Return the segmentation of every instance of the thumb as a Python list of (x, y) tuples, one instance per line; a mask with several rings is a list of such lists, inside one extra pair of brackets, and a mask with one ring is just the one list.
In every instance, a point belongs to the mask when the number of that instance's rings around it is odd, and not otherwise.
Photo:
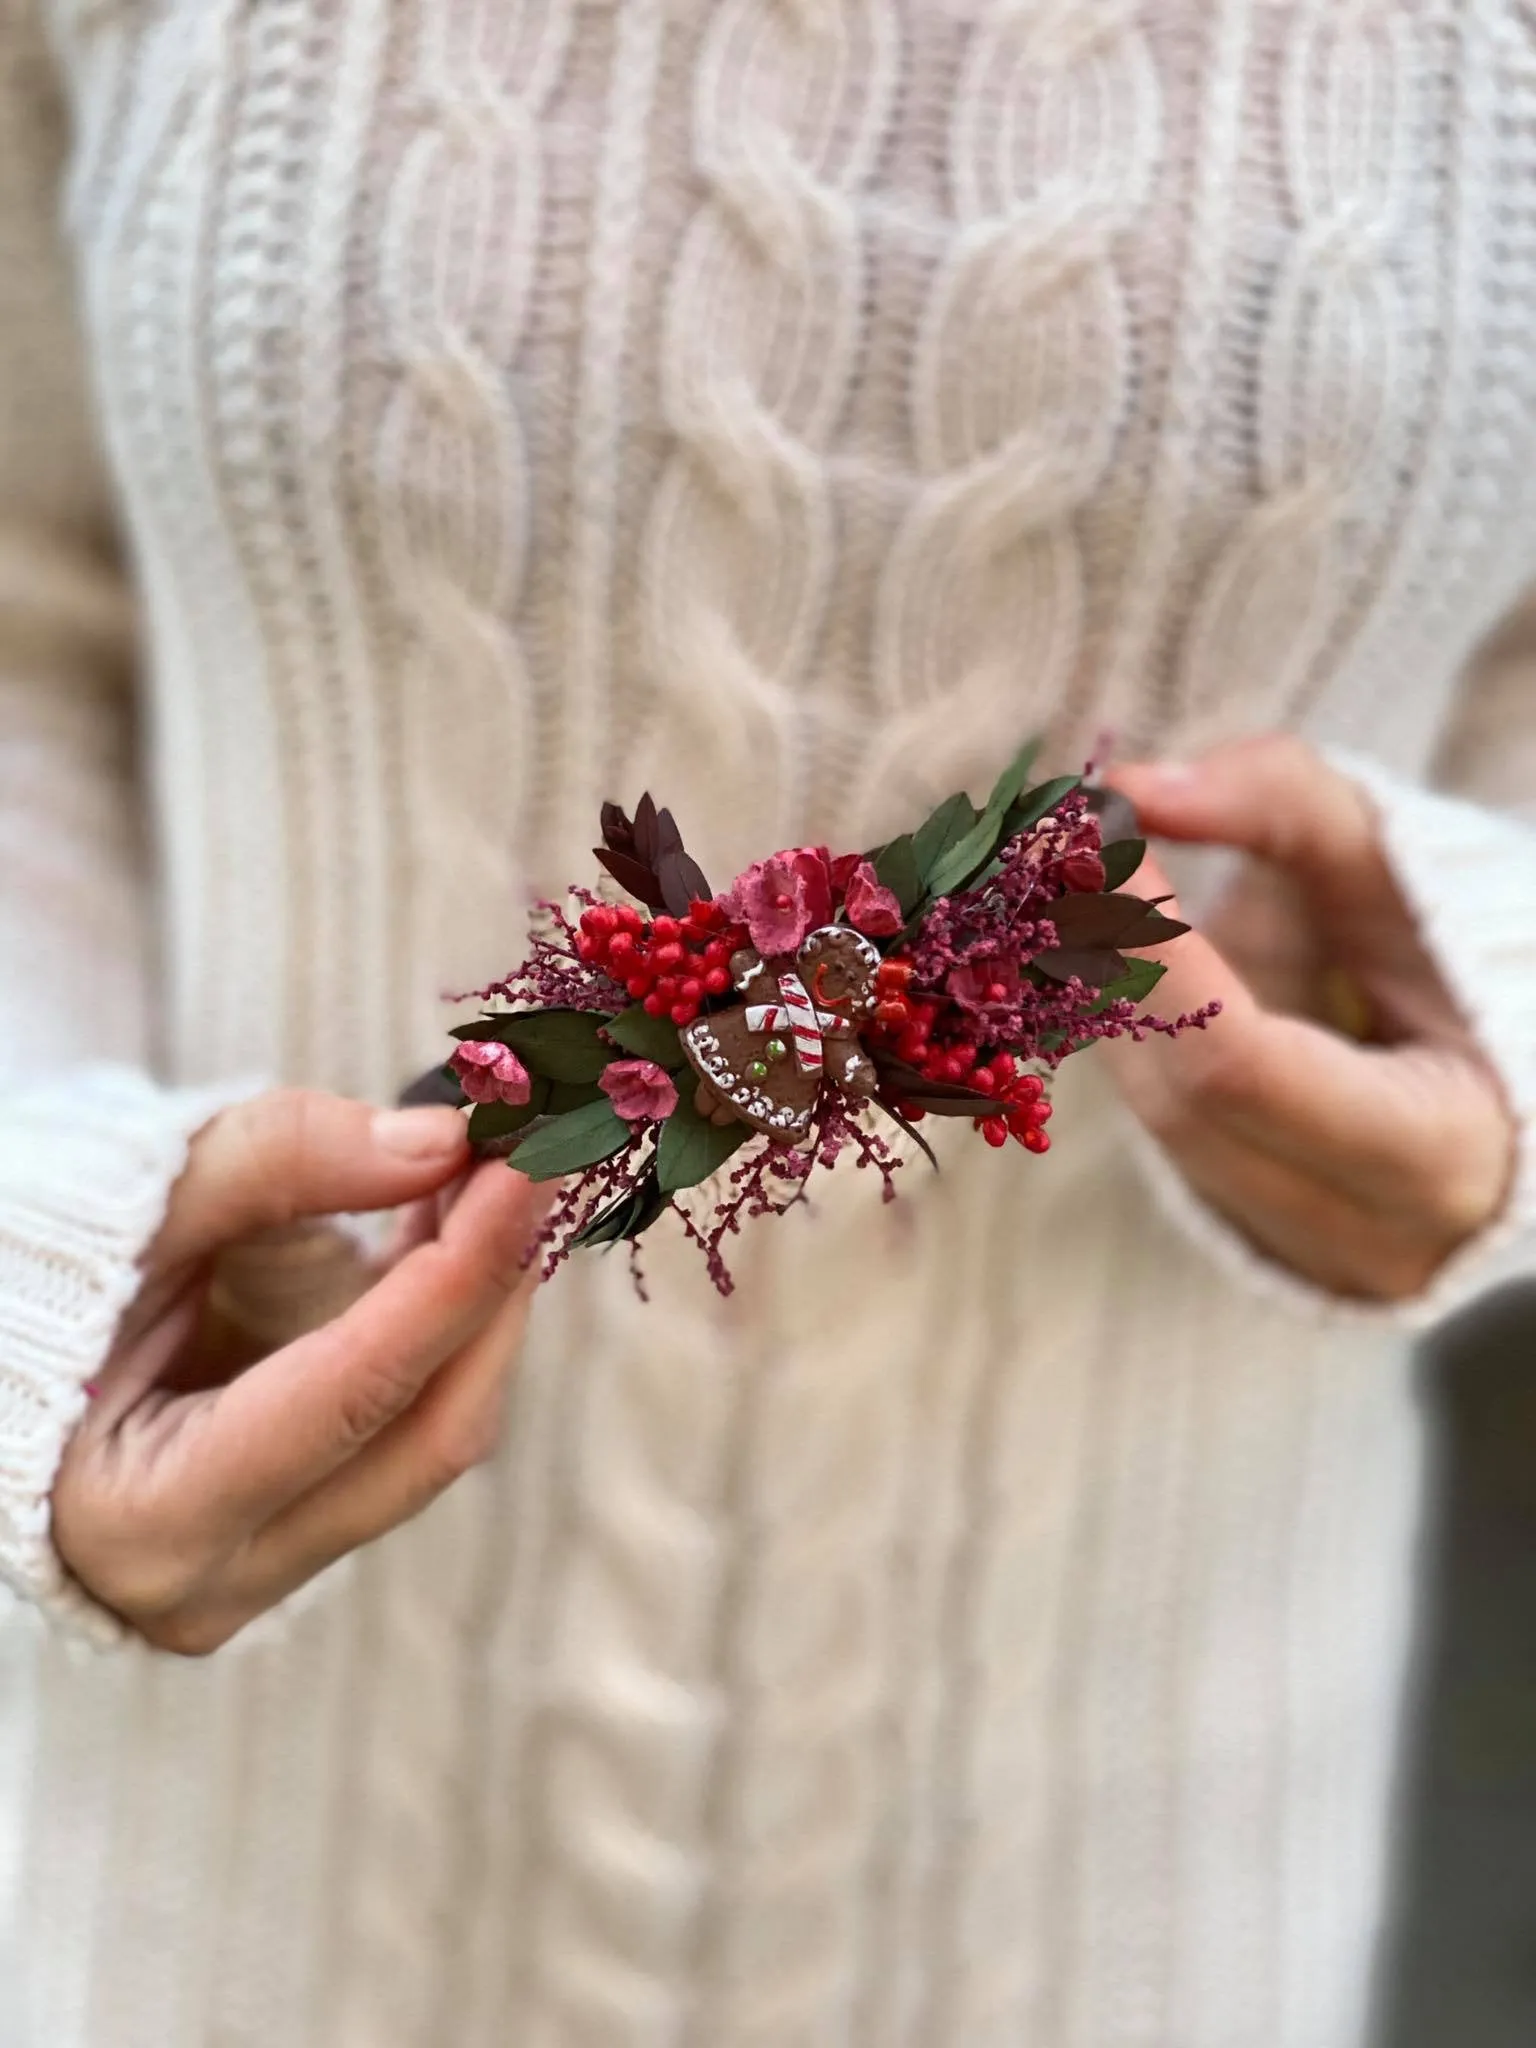
[[(1213, 943), (1197, 929), (1193, 928), (1158, 947), (1137, 947), (1137, 955), (1147, 954), (1163, 967), (1163, 976), (1146, 1002), (1149, 1008), (1166, 1017), (1196, 1012), (1219, 1000), (1229, 1030), (1234, 1018), (1246, 1022), (1260, 1007), (1250, 987)], [(1187, 919), (1172, 882), (1154, 854), (1146, 854), (1135, 875), (1135, 894), (1155, 899), (1163, 914), (1184, 923)], [(1176, 1039), (1158, 1038), (1163, 1049), (1183, 1048), (1187, 1057), (1200, 1057), (1204, 1035), (1196, 1030)]]
[(469, 1149), (464, 1119), (446, 1106), (376, 1111), (365, 1104), (310, 1089), (272, 1090), (219, 1113), (193, 1137), (184, 1171), (173, 1189), (165, 1221), (148, 1257), (151, 1267), (162, 1269), (208, 1256), (221, 1245), (255, 1231), (282, 1226), (300, 1217), (388, 1207), (435, 1192), (468, 1165)]
[[(1100, 1055), (1121, 1070), (1122, 1084), (1140, 1108), (1175, 1082), (1191, 1086), (1215, 1070), (1230, 1065), (1238, 1042), (1245, 1049), (1263, 1014), (1249, 986), (1210, 941), (1193, 928), (1161, 947), (1136, 949), (1155, 958), (1165, 971), (1144, 1007), (1167, 1019), (1199, 1011), (1219, 1001), (1221, 1013), (1204, 1028), (1187, 1030), (1174, 1037), (1154, 1033), (1138, 1044), (1128, 1037), (1104, 1041)], [(1135, 893), (1157, 898), (1165, 915), (1183, 919), (1171, 882), (1153, 855), (1148, 854), (1136, 873)]]

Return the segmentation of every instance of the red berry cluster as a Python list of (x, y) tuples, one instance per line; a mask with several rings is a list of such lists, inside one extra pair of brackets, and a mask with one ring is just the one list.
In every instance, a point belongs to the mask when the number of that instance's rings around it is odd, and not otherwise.
[(1053, 1114), (1053, 1106), (1044, 1094), (1044, 1082), (1034, 1073), (1020, 1073), (1014, 1056), (1002, 1051), (970, 1072), (969, 1085), (988, 1095), (995, 1095), (999, 1105), (998, 1113), (974, 1120), (989, 1146), (1002, 1147), (1010, 1135), (1032, 1153), (1042, 1154), (1050, 1149), (1050, 1140), (1043, 1127)]
[(913, 997), (909, 992), (914, 969), (909, 957), (891, 956), (882, 961), (876, 973), (875, 1033), (890, 1043), (899, 1058), (921, 1068), (929, 1050), (929, 1034), (939, 1015), (939, 1003)]
[(648, 923), (632, 905), (595, 905), (582, 913), (576, 944), (579, 958), (601, 968), (653, 1017), (668, 1017), (680, 1028), (694, 1021), (706, 998), (727, 994), (731, 984), (728, 964), (734, 951), (747, 943), (748, 934), (714, 902), (694, 901), (685, 920), (663, 914)]
[[(934, 1035), (946, 1004), (911, 994), (913, 962), (898, 955), (883, 960), (876, 977), (875, 1031), (901, 1060), (928, 1079), (966, 1086), (998, 1100), (997, 1113), (975, 1119), (975, 1125), (992, 1147), (1003, 1146), (1010, 1135), (1035, 1154), (1050, 1150), (1050, 1141), (1043, 1128), (1052, 1115), (1052, 1104), (1045, 1098), (1043, 1081), (1035, 1074), (1020, 1073), (1018, 1060), (1009, 1052), (997, 1052), (983, 1060), (980, 1046), (967, 1040), (945, 1042)], [(918, 1121), (926, 1112), (912, 1104), (903, 1113)]]

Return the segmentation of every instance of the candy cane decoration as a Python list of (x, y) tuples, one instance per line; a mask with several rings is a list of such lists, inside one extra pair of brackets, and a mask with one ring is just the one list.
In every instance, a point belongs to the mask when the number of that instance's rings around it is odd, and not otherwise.
[(755, 1032), (786, 1032), (792, 1035), (797, 1062), (806, 1074), (820, 1074), (824, 1065), (823, 1034), (828, 1031), (845, 1031), (849, 1028), (847, 1020), (830, 1011), (819, 1009), (812, 1001), (798, 975), (787, 971), (778, 976), (780, 1003), (747, 1006), (746, 1019), (749, 1029)]

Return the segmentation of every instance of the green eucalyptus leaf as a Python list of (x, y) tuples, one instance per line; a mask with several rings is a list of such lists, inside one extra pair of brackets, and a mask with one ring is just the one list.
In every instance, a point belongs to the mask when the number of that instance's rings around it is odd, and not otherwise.
[(636, 1238), (654, 1223), (667, 1206), (667, 1198), (662, 1194), (655, 1170), (650, 1168), (639, 1182), (597, 1213), (572, 1240), (573, 1247), (607, 1244)]
[(605, 1097), (563, 1114), (530, 1134), (518, 1146), (511, 1160), (516, 1169), (536, 1181), (556, 1178), (601, 1161), (620, 1151), (631, 1139), (631, 1127), (620, 1118)]
[(599, 1210), (570, 1241), (572, 1249), (616, 1242), (630, 1233), (632, 1218), (639, 1213), (640, 1198), (636, 1190), (628, 1189), (616, 1200)]
[(976, 825), (938, 857), (927, 877), (928, 894), (934, 898), (950, 895), (962, 888), (995, 853), (1001, 837), (1002, 815), (989, 810), (983, 813)]
[(1123, 886), (1139, 868), (1146, 852), (1146, 840), (1138, 838), (1127, 838), (1102, 845), (1101, 854), (1106, 876), (1105, 889), (1114, 890)]
[(509, 1105), (494, 1103), (474, 1106), (468, 1121), (468, 1135), (472, 1144), (482, 1145), (510, 1135), (518, 1131), (538, 1113), (531, 1105)]
[(1060, 776), (1026, 791), (1010, 808), (1004, 821), (1002, 839), (1009, 839), (1035, 825), (1081, 783), (1081, 776)]
[(681, 1067), (686, 1061), (676, 1026), (666, 1017), (654, 1018), (638, 1003), (615, 1016), (605, 1027), (608, 1036), (629, 1056), (651, 1060), (669, 1070)]
[(655, 1223), (670, 1205), (670, 1196), (662, 1191), (658, 1177), (653, 1167), (637, 1187), (637, 1207), (624, 1235), (635, 1239)]
[(595, 1101), (607, 1099), (597, 1082), (556, 1082), (548, 1082), (548, 1098), (546, 1106), (549, 1113), (558, 1116)]
[(738, 1121), (720, 1127), (698, 1113), (690, 1097), (684, 1096), (661, 1127), (656, 1156), (659, 1189), (666, 1195), (698, 1184), (713, 1175), (752, 1134), (750, 1127)]
[(515, 1051), (530, 1071), (563, 1083), (594, 1081), (613, 1055), (597, 1036), (598, 1030), (610, 1021), (606, 1014), (562, 1009), (521, 1012), (496, 1019), (499, 1029), (493, 1034)]
[(1123, 1000), (1141, 1005), (1167, 971), (1166, 964), (1142, 959), (1128, 961), (1126, 973), (1102, 988), (1088, 1013), (1099, 1014), (1113, 1002)]
[(474, 1106), (468, 1122), (468, 1135), (472, 1144), (484, 1144), (514, 1134), (522, 1129), (536, 1117), (546, 1112), (549, 1084), (535, 1078), (528, 1103), (518, 1105), (495, 1103)]
[(1017, 801), (1025, 786), (1029, 772), (1040, 750), (1041, 742), (1037, 737), (1025, 743), (997, 779), (989, 796), (986, 809), (1002, 815)]
[(961, 791), (950, 797), (930, 815), (912, 836), (913, 849), (919, 872), (926, 888), (933, 868), (940, 857), (976, 825), (980, 814), (967, 794)]
[(897, 897), (903, 917), (908, 916), (923, 894), (923, 880), (914, 850), (914, 840), (912, 834), (902, 834), (881, 849), (874, 865), (877, 880)]
[(1038, 821), (1064, 794), (1078, 785), (1079, 777), (1058, 778), (1020, 796), (1019, 787), (1033, 757), (1033, 745), (1022, 752), (998, 780), (991, 799), (975, 826), (939, 856), (927, 878), (928, 892), (935, 897), (953, 894), (976, 880), (1002, 846), (1018, 832)]

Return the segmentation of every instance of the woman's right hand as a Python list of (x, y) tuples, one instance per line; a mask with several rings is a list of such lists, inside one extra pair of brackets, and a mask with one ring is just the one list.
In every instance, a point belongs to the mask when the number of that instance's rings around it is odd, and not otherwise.
[[(508, 1377), (518, 1351), (538, 1268), (523, 1262), (549, 1197), (499, 1161), (471, 1169), (463, 1118), (447, 1107), (378, 1112), (335, 1096), (299, 1090), (270, 1093), (220, 1113), (194, 1137), (160, 1231), (144, 1260), (144, 1279), (63, 1458), (52, 1496), (54, 1544), (87, 1592), (158, 1648), (205, 1655), (339, 1557), (408, 1519), (495, 1447)], [(214, 1256), (242, 1238), (307, 1217), (415, 1203), (416, 1222), (462, 1180), (427, 1240), (413, 1244), (336, 1319), (257, 1360), (232, 1353), (203, 1309)]]

